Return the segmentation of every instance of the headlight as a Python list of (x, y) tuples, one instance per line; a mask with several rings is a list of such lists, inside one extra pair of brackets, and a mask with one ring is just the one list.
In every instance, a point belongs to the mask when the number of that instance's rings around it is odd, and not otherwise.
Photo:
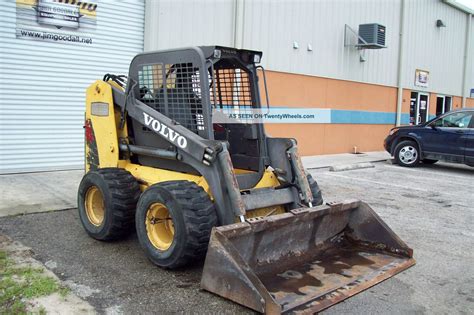
[(396, 131), (397, 133), (399, 129), (397, 128), (393, 128), (395, 129), (391, 129), (389, 134), (390, 136), (396, 133)]

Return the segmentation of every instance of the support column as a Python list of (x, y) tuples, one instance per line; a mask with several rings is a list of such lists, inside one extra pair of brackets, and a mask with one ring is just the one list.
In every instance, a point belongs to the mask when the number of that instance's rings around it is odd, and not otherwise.
[(403, 63), (404, 45), (405, 13), (405, 0), (401, 0), (400, 17), (400, 24), (399, 45), (398, 68), (397, 100), (396, 115), (396, 126), (401, 126), (401, 115), (403, 96), (403, 70), (404, 66)]
[[(463, 78), (462, 85), (462, 108), (466, 107), (466, 99), (468, 96), (468, 89), (467, 85), (469, 70), (469, 65), (474, 66), (473, 62), (474, 62), (473, 58), (470, 55), (471, 38), (471, 34), (472, 14), (467, 14), (466, 31), (464, 58)], [(471, 79), (474, 80), (474, 78)]]

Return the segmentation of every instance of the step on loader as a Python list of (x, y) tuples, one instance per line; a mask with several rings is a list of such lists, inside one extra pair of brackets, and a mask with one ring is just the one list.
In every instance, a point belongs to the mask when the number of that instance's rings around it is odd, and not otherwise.
[(366, 203), (354, 200), (325, 204), (317, 183), (301, 164), (295, 139), (269, 137), (265, 133), (263, 124), (246, 122), (214, 123), (212, 117), (214, 110), (228, 107), (241, 110), (266, 108), (261, 103), (259, 88), (266, 88), (266, 82), (258, 83), (259, 75), (265, 78), (263, 68), (258, 66), (262, 52), (215, 46), (203, 46), (138, 54), (131, 62), (128, 77), (109, 74), (90, 85), (87, 91), (85, 122), (85, 173), (78, 191), (78, 204), (80, 219), (87, 233), (95, 239), (104, 241), (120, 238), (135, 230), (144, 252), (153, 263), (164, 268), (175, 269), (205, 258), (201, 284), (202, 288), (259, 312), (274, 314), (293, 312), (311, 313), (319, 311), (355, 294), (413, 265), (412, 251), (379, 217)]

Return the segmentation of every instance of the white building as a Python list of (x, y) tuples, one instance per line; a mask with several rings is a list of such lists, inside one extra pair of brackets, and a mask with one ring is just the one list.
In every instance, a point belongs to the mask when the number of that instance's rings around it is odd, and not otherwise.
[[(0, 4), (1, 67), (0, 96), (0, 173), (79, 168), (83, 162), (83, 118), (85, 87), (108, 72), (126, 74), (131, 57), (142, 51), (196, 45), (222, 45), (263, 51), (262, 65), (266, 68), (271, 106), (303, 108), (325, 108), (330, 110), (330, 122), (321, 123), (277, 125), (267, 125), (268, 132), (277, 136), (291, 136), (298, 139), (303, 155), (349, 152), (356, 146), (360, 151), (382, 150), (382, 140), (393, 125), (421, 121), (446, 110), (474, 105), (471, 91), (474, 87), (474, 28), (472, 11), (451, 1), (431, 0), (327, 0), (301, 1), (225, 0), (181, 1), (162, 0), (130, 1), (10, 0)], [(385, 49), (358, 49), (358, 27), (367, 23), (376, 23), (384, 27)], [(69, 24), (63, 27), (51, 24), (31, 8), (36, 5), (46, 11), (54, 7), (79, 8), (68, 13)]]

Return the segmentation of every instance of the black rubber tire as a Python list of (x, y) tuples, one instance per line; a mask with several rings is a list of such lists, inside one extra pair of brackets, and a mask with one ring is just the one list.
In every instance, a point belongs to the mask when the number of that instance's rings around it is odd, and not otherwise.
[[(151, 186), (143, 193), (138, 202), (136, 214), (136, 228), (138, 239), (148, 258), (155, 264), (161, 267), (172, 269), (178, 268), (203, 259), (206, 253), (212, 229), (217, 223), (217, 218), (215, 208), (213, 203), (204, 189), (193, 182), (183, 180), (158, 183)], [(147, 234), (145, 222), (148, 209), (152, 204), (159, 202), (166, 206), (173, 221), (174, 229), (174, 238), (169, 248), (165, 250), (160, 250), (151, 243)]]
[[(398, 165), (405, 167), (413, 167), (417, 166), (420, 160), (420, 151), (418, 147), (417, 143), (411, 140), (405, 140), (403, 141), (402, 141), (398, 144), (397, 145), (394, 152), (394, 158)], [(400, 152), (403, 148), (409, 146), (415, 149), (416, 151), (416, 156), (414, 161), (410, 163), (406, 163), (402, 160), (400, 158)]]
[[(85, 174), (79, 186), (78, 193), (78, 206), (79, 216), (82, 224), (88, 234), (95, 239), (103, 241), (119, 239), (126, 236), (132, 232), (134, 228), (135, 209), (141, 192), (138, 184), (135, 178), (128, 171), (118, 168), (104, 168), (95, 171), (91, 171)], [(105, 211), (104, 218), (101, 224), (97, 226), (91, 223), (87, 215), (85, 208), (85, 197), (88, 189), (95, 185), (102, 194)]]
[(428, 164), (429, 165), (434, 164), (438, 162), (438, 160), (428, 159), (422, 159), (422, 163), (424, 164)]
[(312, 176), (311, 174), (307, 174), (307, 177), (310, 187), (313, 197), (313, 203), (312, 201), (313, 206), (318, 206), (323, 204), (323, 200), (322, 193), (317, 182), (316, 181)]

